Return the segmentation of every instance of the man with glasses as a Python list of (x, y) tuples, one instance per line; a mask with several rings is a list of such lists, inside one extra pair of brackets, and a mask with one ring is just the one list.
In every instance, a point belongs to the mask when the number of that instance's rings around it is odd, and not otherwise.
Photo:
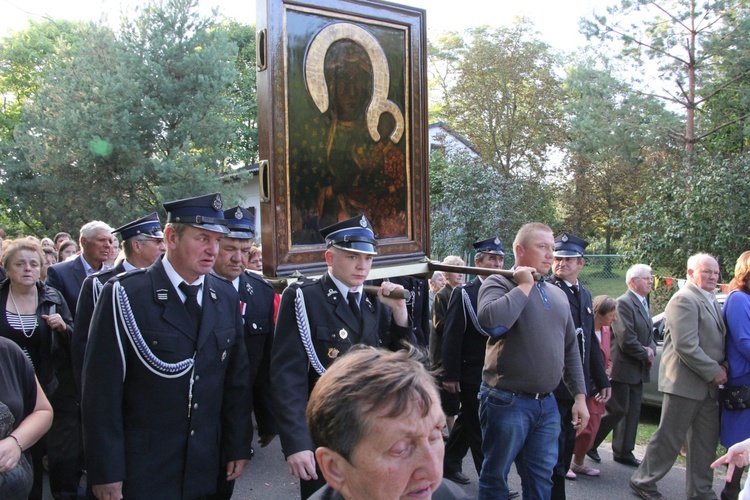
[(687, 448), (686, 497), (691, 498), (716, 498), (713, 488), (713, 472), (711, 466), (719, 440), (720, 427), (718, 388), (727, 382), (727, 368), (725, 358), (725, 325), (714, 294), (720, 275), (718, 262), (711, 255), (700, 253), (689, 257), (687, 265), (687, 283), (670, 300), (665, 311), (666, 329), (663, 354), (659, 370), (659, 390), (664, 393), (661, 421), (647, 447), (643, 462), (631, 479), (630, 486), (640, 497), (648, 500), (665, 498), (658, 492), (656, 485), (671, 469), (685, 441)]
[(154, 263), (159, 256), (165, 252), (162, 228), (157, 213), (154, 212), (146, 216), (130, 222), (114, 230), (113, 233), (119, 233), (122, 238), (122, 248), (126, 258), (113, 268), (105, 269), (86, 278), (82, 285), (76, 308), (76, 321), (71, 346), (71, 356), (77, 385), (80, 393), (82, 368), (89, 328), (95, 305), (103, 285), (111, 278), (121, 273), (135, 269), (147, 267)]
[(656, 347), (652, 333), (653, 326), (647, 300), (653, 281), (651, 266), (637, 263), (626, 272), (626, 282), (629, 290), (617, 299), (617, 321), (612, 325), (613, 341), (611, 347), (612, 370), (611, 374), (612, 394), (608, 403), (592, 448), (588, 453), (589, 457), (597, 462), (601, 460), (597, 451), (598, 446), (610, 432), (614, 430), (612, 442), (613, 457), (616, 462), (637, 468), (641, 463), (633, 454), (641, 405), (643, 383), (650, 380), (650, 369), (655, 355)]

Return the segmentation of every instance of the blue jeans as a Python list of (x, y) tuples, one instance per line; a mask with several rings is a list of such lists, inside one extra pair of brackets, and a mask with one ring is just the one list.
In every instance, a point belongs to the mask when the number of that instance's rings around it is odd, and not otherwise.
[(509, 490), (507, 480), (511, 465), (515, 461), (517, 471), (522, 480), (523, 498), (545, 500), (550, 497), (552, 485), (552, 472), (558, 457), (558, 435), (560, 431), (560, 418), (555, 399), (551, 395), (539, 400), (502, 389), (498, 389), (482, 384), (479, 394), (480, 405), (479, 414), (483, 440), (482, 448), (484, 459), (479, 480), (478, 499), (507, 499)]

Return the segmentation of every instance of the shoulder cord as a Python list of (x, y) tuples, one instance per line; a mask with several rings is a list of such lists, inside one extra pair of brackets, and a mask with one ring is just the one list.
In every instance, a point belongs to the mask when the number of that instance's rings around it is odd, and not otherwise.
[(326, 371), (319, 359), (316, 353), (312, 342), (309, 321), (306, 311), (304, 299), (304, 295), (301, 289), (296, 288), (295, 305), (296, 320), (301, 340), (309, 360), (313, 368), (321, 377)]
[(126, 335), (138, 357), (145, 367), (153, 373), (163, 378), (178, 378), (194, 368), (195, 356), (176, 363), (167, 363), (158, 358), (149, 348), (140, 331), (135, 320), (124, 286), (118, 281), (113, 284), (113, 307), (115, 332), (121, 356), (123, 371), (123, 381), (125, 380), (126, 370), (125, 354), (120, 335), (120, 323), (122, 323)]
[(92, 283), (92, 287), (93, 305), (95, 306), (98, 299), (103, 288), (103, 284), (101, 282), (98, 278), (94, 278)]
[(464, 315), (468, 309), (469, 313), (469, 316), (476, 330), (481, 334), (490, 338), (490, 334), (483, 329), (479, 323), (478, 318), (474, 309), (471, 303), (470, 298), (464, 287), (462, 287), (461, 290), (462, 295), (464, 304)]

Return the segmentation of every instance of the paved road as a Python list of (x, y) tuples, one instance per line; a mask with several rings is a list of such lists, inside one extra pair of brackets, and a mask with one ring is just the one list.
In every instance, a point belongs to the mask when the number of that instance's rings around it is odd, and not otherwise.
[[(277, 438), (269, 447), (262, 449), (256, 448), (255, 455), (244, 475), (237, 483), (233, 499), (242, 500), (297, 500), (299, 496), (298, 482), (288, 474), (286, 464), (280, 449), (279, 441)], [(567, 481), (566, 495), (572, 500), (633, 499), (637, 498), (630, 490), (627, 482), (635, 469), (613, 462), (610, 446), (605, 443), (599, 450), (603, 460), (601, 464), (596, 465), (602, 472), (601, 476), (596, 478), (582, 477), (574, 481)], [(685, 468), (675, 466), (659, 485), (660, 491), (669, 499), (685, 499)], [(475, 498), (477, 493), (477, 475), (468, 454), (463, 465), (463, 470), (473, 481), (462, 488), (469, 498)], [(714, 482), (714, 491), (719, 495), (723, 486), (724, 479), (723, 472), (716, 472)], [(519, 477), (512, 471), (510, 481), (512, 487), (520, 491), (521, 486)], [(640, 448), (635, 453), (638, 458), (642, 458), (644, 449)], [(52, 498), (47, 489), (45, 493), (45, 500)], [(587, 458), (587, 465), (594, 466), (595, 464), (589, 463)]]
[[(293, 500), (299, 498), (297, 482), (288, 474), (277, 439), (266, 449), (256, 449), (255, 457), (249, 465), (249, 469), (236, 486), (234, 498), (244, 500)], [(583, 477), (576, 480), (567, 482), (566, 492), (569, 499), (592, 500), (637, 498), (630, 490), (628, 483), (634, 469), (617, 463), (612, 460), (611, 450), (606, 444), (599, 447), (603, 462), (597, 466), (602, 472), (601, 476), (596, 478)], [(661, 492), (669, 499), (685, 499), (685, 468), (674, 467), (659, 485)], [(464, 471), (472, 480), (471, 484), (462, 487), (469, 497), (475, 497), (477, 493), (477, 476), (470, 458), (467, 454), (464, 464)], [(718, 496), (722, 490), (724, 480), (723, 473), (715, 473), (714, 488)], [(512, 487), (520, 491), (521, 486), (519, 477), (512, 472), (511, 483)], [(644, 449), (638, 449), (635, 455), (642, 459)]]

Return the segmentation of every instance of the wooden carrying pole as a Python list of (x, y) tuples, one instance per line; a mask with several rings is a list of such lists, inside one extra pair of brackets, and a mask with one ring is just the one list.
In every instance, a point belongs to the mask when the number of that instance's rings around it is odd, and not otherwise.
[[(496, 274), (508, 278), (513, 278), (515, 272), (511, 270), (465, 266), (448, 265), (435, 261), (428, 261), (428, 268), (432, 271), (441, 271), (466, 274), (483, 275), (483, 276)], [(539, 281), (544, 276), (537, 272), (533, 272), (534, 281)]]

